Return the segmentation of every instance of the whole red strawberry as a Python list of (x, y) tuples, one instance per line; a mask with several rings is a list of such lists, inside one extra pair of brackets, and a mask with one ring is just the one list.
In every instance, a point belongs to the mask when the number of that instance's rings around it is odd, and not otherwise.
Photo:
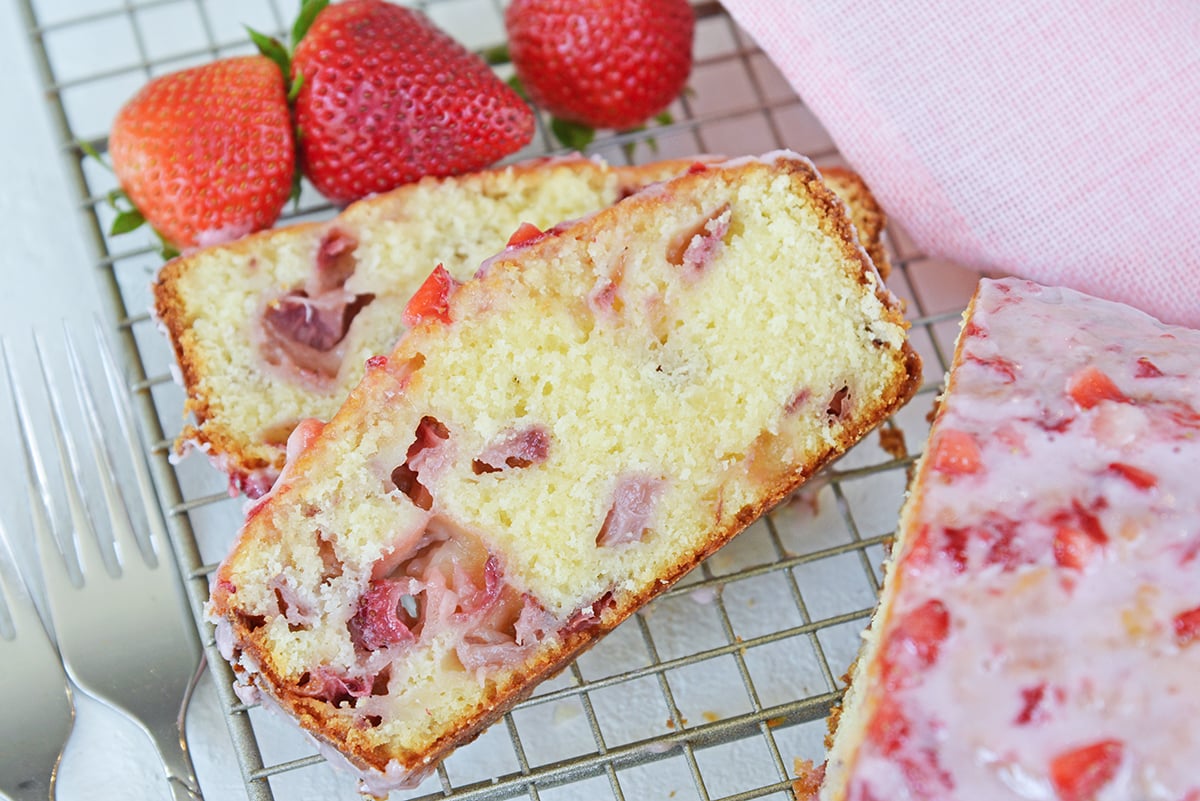
[(598, 128), (629, 129), (640, 125), (667, 107), (681, 93), (691, 69), (694, 14), (687, 0), (513, 0), (505, 15), (511, 59), (519, 77), (532, 101), (561, 119)]
[(294, 113), (299, 131), (302, 169), (317, 189), (332, 201), (344, 203), (430, 175), (446, 176), (481, 168), (521, 148), (532, 139), (534, 124), (531, 110), (517, 94), (497, 78), (485, 62), (432, 25), (422, 14), (379, 0), (351, 0), (323, 9), (296, 48), (292, 61), (293, 83), (300, 82)]
[(166, 75), (149, 82), (120, 110), (110, 133), (109, 152), (116, 175), (129, 199), (167, 242), (178, 248), (194, 248), (231, 240), (274, 223), (293, 189), (294, 143), (283, 77), (276, 65), (260, 55), (228, 59)]

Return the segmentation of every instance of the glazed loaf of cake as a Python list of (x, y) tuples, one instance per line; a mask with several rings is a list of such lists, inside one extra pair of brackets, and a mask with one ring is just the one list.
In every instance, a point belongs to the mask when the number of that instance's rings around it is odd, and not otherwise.
[[(230, 478), (230, 487), (256, 498), (268, 489), (283, 465), (285, 441), (297, 422), (310, 416), (328, 420), (363, 374), (366, 358), (389, 350), (403, 329), (401, 314), (409, 298), (437, 263), (458, 280), (468, 279), (484, 258), (498, 251), (523, 221), (542, 229), (595, 212), (637, 189), (684, 172), (693, 161), (667, 161), (636, 167), (611, 168), (600, 161), (572, 158), (545, 160), (453, 178), (426, 180), (350, 206), (334, 220), (265, 232), (172, 261), (163, 268), (155, 284), (155, 312), (172, 343), (194, 424), (184, 428), (176, 447), (202, 449)], [(887, 264), (880, 242), (883, 215), (860, 178), (846, 169), (832, 168), (827, 183), (848, 205), (864, 245), (886, 278)]]
[(1136, 309), (1065, 290), (1014, 280), (983, 281), (967, 313), (949, 382), (905, 508), (883, 594), (838, 721), (820, 798), (827, 801), (1029, 799), (1084, 801), (1200, 798), (1200, 510), (1200, 332), (1162, 325)]
[(808, 162), (795, 154), (781, 154), (696, 167), (674, 180), (637, 193), (584, 220), (543, 233), (527, 228), (461, 287), (445, 270), (435, 270), (404, 310), (409, 329), (389, 355), (370, 359), (365, 376), (328, 423), (304, 422), (290, 438), (288, 463), (272, 491), (252, 508), (232, 552), (214, 577), (210, 610), (244, 692), (264, 694), (352, 764), (373, 793), (417, 779), (646, 601), (663, 590), (907, 401), (919, 383), (920, 363), (906, 341), (906, 323), (854, 235), (845, 211)]

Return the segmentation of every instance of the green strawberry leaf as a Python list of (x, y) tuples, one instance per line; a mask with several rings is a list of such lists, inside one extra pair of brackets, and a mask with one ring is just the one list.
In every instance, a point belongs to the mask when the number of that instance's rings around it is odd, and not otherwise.
[(108, 171), (113, 172), (112, 167), (104, 160), (91, 143), (83, 141), (80, 141), (78, 144), (83, 153), (94, 160)]
[(481, 51), (481, 55), (486, 62), (491, 66), (496, 66), (511, 63), (511, 58), (509, 49), (507, 44), (501, 44)]
[(302, 0), (300, 10), (291, 30), (291, 46), (293, 50), (305, 36), (318, 14), (329, 4), (329, 0)]
[(566, 147), (581, 151), (587, 147), (595, 138), (595, 130), (589, 126), (560, 119), (556, 117), (551, 117), (551, 129), (555, 137)]
[(297, 213), (299, 211), (302, 188), (301, 182), (302, 176), (301, 170), (297, 169), (293, 171), (292, 185), (288, 200), (294, 204), (294, 209)]
[(145, 223), (145, 219), (139, 210), (133, 209), (121, 211), (114, 220), (110, 229), (110, 235), (116, 236), (130, 232), (137, 229)]
[(654, 120), (660, 125), (670, 125), (675, 121), (673, 115), (668, 111), (663, 111), (654, 117)]
[(529, 102), (529, 98), (523, 83), (519, 77), (514, 74), (506, 82), (519, 96), (527, 102)]
[(156, 229), (155, 233), (159, 240), (160, 246), (159, 251), (163, 259), (168, 261), (181, 255), (179, 250), (167, 242), (163, 236)]
[(289, 81), (290, 75), (290, 53), (279, 40), (261, 33), (245, 25), (247, 32), (260, 53), (275, 63), (280, 69), (286, 85)]
[(303, 73), (299, 73), (291, 84), (287, 96), (287, 101), (289, 105), (293, 105), (304, 83), (304, 77)]

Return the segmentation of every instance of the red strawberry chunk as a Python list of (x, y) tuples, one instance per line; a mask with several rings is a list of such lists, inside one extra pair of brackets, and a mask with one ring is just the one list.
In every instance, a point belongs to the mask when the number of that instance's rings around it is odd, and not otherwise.
[(932, 599), (908, 612), (900, 618), (888, 637), (882, 662), (884, 683), (890, 690), (907, 684), (914, 674), (926, 669), (937, 661), (942, 644), (948, 635), (950, 626), (950, 614), (941, 600)]
[(368, 590), (359, 598), (356, 613), (348, 623), (354, 643), (367, 650), (374, 650), (402, 642), (412, 642), (415, 638), (412, 628), (420, 621), (416, 618), (409, 616), (403, 604), (403, 596), (409, 592), (409, 582), (387, 579), (372, 582)]
[(1083, 409), (1089, 409), (1106, 400), (1124, 403), (1132, 402), (1125, 396), (1107, 375), (1095, 367), (1089, 366), (1076, 372), (1068, 379), (1067, 392), (1079, 407)]
[(531, 223), (526, 222), (522, 222), (518, 228), (510, 237), (507, 243), (507, 247), (514, 247), (529, 243), (543, 236), (544, 232)]
[(1185, 646), (1200, 639), (1200, 606), (1178, 614), (1174, 619), (1174, 626), (1175, 638), (1178, 645)]
[(892, 756), (908, 741), (910, 730), (909, 723), (895, 698), (889, 695), (881, 700), (869, 725), (868, 734), (869, 740), (876, 745), (884, 756)]
[(1061, 801), (1093, 801), (1097, 795), (1116, 775), (1123, 757), (1123, 742), (1110, 739), (1084, 746), (1059, 754), (1051, 761), (1050, 770), (1051, 783)]
[(1046, 691), (1045, 683), (1021, 689), (1022, 701), (1022, 708), (1014, 722), (1018, 725), (1025, 725), (1042, 722), (1046, 717), (1047, 713), (1043, 703)]
[(1101, 545), (1097, 540), (1078, 528), (1064, 525), (1059, 527), (1056, 532), (1053, 544), (1054, 555), (1056, 564), (1062, 567), (1074, 569), (1082, 569), (1088, 565)]
[(1164, 374), (1155, 364), (1146, 357), (1140, 357), (1137, 361), (1137, 369), (1135, 373), (1135, 377), (1140, 378), (1147, 378), (1160, 377)]
[(434, 320), (447, 324), (451, 322), (449, 311), (449, 298), (461, 284), (450, 275), (443, 265), (439, 264), (409, 301), (403, 313), (403, 323), (411, 328), (425, 321)]
[(1107, 468), (1128, 481), (1139, 489), (1146, 490), (1156, 487), (1158, 482), (1156, 475), (1140, 468), (1122, 462), (1113, 462)]
[(472, 469), (475, 474), (498, 472), (507, 468), (525, 468), (544, 462), (549, 454), (550, 434), (543, 426), (535, 425), (520, 429), (510, 429), (488, 445), (473, 462)]
[(974, 438), (967, 432), (948, 428), (942, 430), (933, 447), (932, 466), (935, 471), (951, 475), (978, 473), (982, 468), (980, 449)]

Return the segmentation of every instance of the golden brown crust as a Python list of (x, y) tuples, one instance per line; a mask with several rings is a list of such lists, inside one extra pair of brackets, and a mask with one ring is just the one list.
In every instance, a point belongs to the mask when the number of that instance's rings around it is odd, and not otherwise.
[(859, 234), (860, 242), (874, 263), (881, 276), (886, 280), (889, 277), (892, 267), (882, 240), (882, 235), (887, 222), (887, 217), (864, 180), (855, 172), (845, 167), (831, 166), (821, 168), (821, 172), (828, 183), (836, 185), (842, 196), (849, 199), (851, 217)]

